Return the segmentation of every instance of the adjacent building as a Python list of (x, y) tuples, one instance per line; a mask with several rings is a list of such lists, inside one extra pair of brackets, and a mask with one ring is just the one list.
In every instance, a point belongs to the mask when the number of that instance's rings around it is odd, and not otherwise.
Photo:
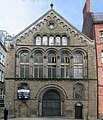
[(1, 30), (0, 31), (0, 116), (1, 118), (4, 108), (4, 91), (5, 93), (4, 85), (5, 81), (4, 83), (5, 68), (5, 62), (6, 54), (5, 41), (5, 31)]
[(96, 64), (96, 60), (95, 41), (90, 39), (78, 30), (72, 25), (67, 21), (53, 9), (53, 5), (51, 5), (51, 9), (46, 13), (25, 29), (17, 35), (13, 37), (13, 42), (10, 46), (7, 53), (6, 69), (5, 84), (6, 84), (5, 88), (6, 96), (5, 101), (5, 105), (9, 111), (9, 116), (12, 117), (48, 117), (46, 116), (52, 117), (57, 116), (62, 117), (66, 117), (69, 119), (82, 119), (86, 120), (88, 119), (97, 120), (97, 83)]
[(83, 19), (84, 17), (83, 26), (83, 30), (82, 30), (84, 34), (85, 34), (90, 38), (95, 41), (96, 47), (97, 63), (98, 73), (97, 71), (98, 79), (98, 117), (103, 119), (103, 14), (102, 12), (98, 13), (96, 13), (90, 12), (90, 0), (87, 0), (83, 11)]

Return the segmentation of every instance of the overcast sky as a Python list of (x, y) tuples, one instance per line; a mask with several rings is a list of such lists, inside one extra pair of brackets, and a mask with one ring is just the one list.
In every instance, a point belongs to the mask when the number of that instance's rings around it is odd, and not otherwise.
[[(37, 19), (44, 14), (49, 10), (50, 10), (50, 3), (53, 3), (54, 5), (54, 10), (60, 14), (62, 16), (69, 22), (74, 26), (81, 31), (82, 25), (82, 11), (86, 0), (0, 0), (0, 30), (5, 30), (11, 35), (15, 34), (15, 35), (22, 31), (24, 29), (32, 23)], [(103, 0), (91, 0), (91, 12), (103, 12)]]

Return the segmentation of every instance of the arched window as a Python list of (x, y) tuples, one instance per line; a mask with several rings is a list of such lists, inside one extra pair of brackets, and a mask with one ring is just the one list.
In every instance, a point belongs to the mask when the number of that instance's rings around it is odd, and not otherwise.
[(77, 84), (79, 83), (75, 84), (74, 89), (74, 99), (77, 99), (82, 100), (84, 97), (84, 86), (81, 84)]
[(42, 45), (48, 45), (48, 39), (46, 35), (44, 35), (42, 39)]
[(62, 37), (62, 45), (67, 46), (67, 37), (68, 36), (64, 35)]
[(61, 78), (69, 78), (70, 76), (70, 67), (69, 63), (70, 65), (69, 54), (65, 52), (66, 53), (62, 53), (61, 56)]
[(55, 45), (60, 45), (61, 43), (61, 39), (59, 35), (57, 35), (55, 41)]
[(36, 45), (41, 45), (41, 37), (42, 36), (38, 35), (36, 37)]
[(20, 55), (20, 62), (23, 63), (28, 63), (29, 61), (29, 52), (27, 50), (23, 50)]
[(48, 55), (48, 78), (56, 78), (56, 55), (52, 52), (51, 51)]
[(103, 31), (101, 31), (100, 34), (100, 42), (102, 42), (103, 44)]
[(25, 78), (29, 77), (29, 52), (26, 50), (22, 50), (20, 54), (20, 76), (21, 78)]
[(54, 45), (54, 36), (50, 35), (49, 38), (49, 45)]
[(101, 51), (101, 60), (103, 64), (103, 51)]
[(83, 78), (83, 56), (80, 52), (76, 52), (73, 56), (73, 66), (74, 74), (74, 78), (78, 79), (79, 78)]
[(41, 52), (38, 52), (34, 54), (34, 77), (37, 78), (43, 78), (43, 56)]

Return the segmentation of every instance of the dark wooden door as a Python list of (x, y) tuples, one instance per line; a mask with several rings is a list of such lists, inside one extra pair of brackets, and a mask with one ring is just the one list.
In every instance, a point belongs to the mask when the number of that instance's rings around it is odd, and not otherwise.
[(43, 116), (60, 116), (61, 112), (61, 103), (60, 96), (56, 91), (52, 90), (51, 90), (47, 92), (46, 92), (43, 97), (43, 110), (42, 108), (43, 112)]
[(75, 118), (78, 119), (82, 119), (82, 106), (75, 106)]

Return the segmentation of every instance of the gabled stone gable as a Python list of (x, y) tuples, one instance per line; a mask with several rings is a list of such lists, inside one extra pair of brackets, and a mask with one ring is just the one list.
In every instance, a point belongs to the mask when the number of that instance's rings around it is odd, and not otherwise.
[[(22, 44), (33, 45), (33, 42), (35, 35), (40, 33), (41, 34), (54, 34), (55, 32), (59, 34), (67, 34), (67, 36), (68, 36), (70, 40), (69, 45), (72, 46), (78, 46), (78, 45), (80, 46), (89, 45), (94, 47), (94, 41), (90, 39), (78, 30), (72, 25), (56, 12), (56, 11), (52, 9), (50, 10), (45, 14), (33, 23), (30, 25), (20, 33), (16, 35), (13, 39), (13, 41), (14, 43), (24, 45)], [(48, 28), (48, 22), (52, 20), (55, 21), (56, 24), (56, 28), (52, 30)]]

